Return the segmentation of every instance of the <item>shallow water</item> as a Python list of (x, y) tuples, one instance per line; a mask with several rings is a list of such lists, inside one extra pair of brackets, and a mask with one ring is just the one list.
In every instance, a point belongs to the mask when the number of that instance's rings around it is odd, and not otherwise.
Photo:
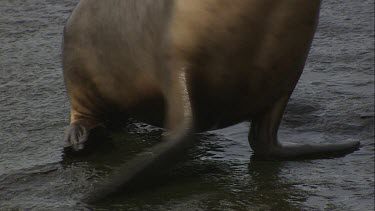
[(248, 123), (243, 123), (226, 129), (198, 135), (196, 144), (182, 163), (152, 185), (132, 194), (119, 194), (110, 200), (90, 205), (83, 203), (82, 199), (113, 170), (136, 152), (160, 139), (160, 130), (141, 124), (134, 124), (113, 134), (112, 140), (106, 140), (112, 145), (102, 149), (97, 154), (74, 158), (64, 157), (62, 140), (64, 128), (68, 123), (69, 106), (63, 84), (61, 62), (61, 36), (64, 23), (77, 0), (1, 0), (0, 8), (0, 209), (9, 208), (59, 210), (83, 209), (162, 210), (364, 210), (374, 210), (374, 10), (374, 4), (371, 0), (353, 1), (323, 1), (320, 23), (304, 73), (291, 99), (279, 134), (281, 140), (293, 142), (338, 142), (350, 139), (360, 140), (362, 144), (360, 150), (341, 158), (301, 161), (267, 162), (255, 161), (250, 158), (251, 150), (247, 141)]

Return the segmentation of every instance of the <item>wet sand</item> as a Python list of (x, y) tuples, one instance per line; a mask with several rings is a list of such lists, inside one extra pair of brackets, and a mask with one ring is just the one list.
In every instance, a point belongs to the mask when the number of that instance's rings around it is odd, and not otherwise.
[(109, 145), (94, 155), (74, 158), (64, 156), (62, 139), (64, 128), (68, 123), (69, 106), (63, 83), (61, 63), (61, 40), (63, 26), (77, 0), (47, 0), (11, 1), (5, 0), (0, 3), (0, 210), (11, 208), (43, 210), (102, 209), (135, 210), (351, 210), (374, 210), (374, 1), (323, 1), (320, 24), (303, 75), (289, 103), (280, 132), (280, 140), (303, 143), (338, 142), (350, 139), (360, 140), (362, 144), (360, 150), (341, 158), (301, 161), (267, 162), (255, 161), (250, 158), (252, 152), (247, 141), (249, 123), (244, 123), (228, 128), (198, 135), (196, 145), (190, 151), (186, 159), (177, 167), (166, 173), (165, 177), (149, 187), (130, 195), (120, 194), (104, 202), (89, 205), (82, 202), (83, 198), (114, 169), (138, 151), (160, 140), (160, 130), (143, 124), (135, 124), (114, 133)]

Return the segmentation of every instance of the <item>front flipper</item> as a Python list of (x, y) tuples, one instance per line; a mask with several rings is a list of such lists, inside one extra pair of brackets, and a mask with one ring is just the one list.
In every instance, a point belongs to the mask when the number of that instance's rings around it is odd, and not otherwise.
[(327, 158), (342, 156), (352, 152), (359, 148), (360, 142), (358, 141), (351, 141), (343, 143), (333, 144), (306, 144), (284, 143), (279, 143), (277, 137), (278, 128), (282, 119), (283, 113), (289, 97), (286, 97), (281, 99), (268, 111), (257, 117), (252, 119), (251, 128), (249, 135), (249, 142), (251, 147), (254, 151), (255, 158), (260, 159), (304, 159)]
[(93, 145), (98, 141), (97, 137), (102, 136), (103, 132), (104, 131), (105, 131), (104, 125), (93, 119), (85, 118), (87, 119), (80, 119), (75, 121), (68, 126), (65, 131), (65, 135), (64, 139), (65, 145), (65, 149), (69, 149), (70, 151), (77, 152), (81, 151), (88, 147)]
[(338, 157), (344, 156), (348, 154), (357, 150), (360, 145), (360, 141), (347, 141), (343, 143), (331, 144), (304, 144), (288, 143), (278, 144), (277, 146), (271, 147), (267, 151), (263, 151), (257, 152), (259, 151), (254, 150), (254, 155), (256, 159), (274, 160), (281, 160), (304, 159), (320, 159)]
[(185, 72), (180, 68), (174, 66), (174, 72), (168, 72), (165, 79), (166, 88), (164, 86), (167, 105), (166, 122), (166, 128), (169, 130), (164, 135), (162, 142), (149, 149), (145, 152), (139, 154), (119, 167), (113, 174), (108, 177), (108, 180), (102, 182), (85, 200), (90, 203), (106, 198), (109, 194), (110, 195), (119, 191), (126, 191), (135, 190), (132, 188), (141, 186), (149, 181), (155, 181), (155, 176), (159, 176), (164, 172), (168, 170), (174, 165), (178, 163), (177, 161), (181, 159), (192, 144), (194, 140), (192, 137), (193, 131), (193, 123), (189, 96), (186, 84)]
[(119, 192), (128, 193), (136, 190), (140, 190), (148, 185), (152, 185), (152, 183), (158, 180), (163, 173), (169, 170), (172, 166), (177, 164), (183, 157), (187, 149), (191, 146), (193, 138), (190, 135), (186, 134), (178, 138), (167, 138), (146, 151), (136, 155), (136, 156), (120, 166), (113, 173), (109, 175), (107, 179), (101, 182), (95, 188), (84, 200), (86, 203), (94, 203), (104, 199), (109, 198)]

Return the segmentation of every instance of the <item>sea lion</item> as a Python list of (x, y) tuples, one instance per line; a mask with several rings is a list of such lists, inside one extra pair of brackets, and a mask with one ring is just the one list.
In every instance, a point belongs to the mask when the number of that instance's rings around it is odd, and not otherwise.
[(242, 121), (251, 121), (249, 143), (256, 157), (264, 159), (286, 159), (310, 156), (329, 156), (336, 153), (348, 153), (360, 146), (358, 141), (344, 143), (320, 145), (310, 144), (281, 144), (277, 138), (277, 133), (285, 108), (302, 72), (318, 21), (321, 0), (233, 0), (229, 1), (203, 0), (81, 0), (70, 16), (64, 29), (63, 61), (64, 77), (71, 106), (70, 124), (65, 137), (67, 144), (78, 149), (83, 147), (91, 130), (101, 125), (104, 121), (113, 117), (126, 119), (132, 117), (147, 123), (166, 128), (168, 132), (164, 142), (132, 161), (133, 174), (159, 162), (169, 161), (189, 144), (191, 133), (226, 127)]

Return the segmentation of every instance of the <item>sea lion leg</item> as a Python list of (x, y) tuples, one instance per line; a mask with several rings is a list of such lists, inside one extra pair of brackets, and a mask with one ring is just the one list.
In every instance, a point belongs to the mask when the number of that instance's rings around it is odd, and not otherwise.
[(111, 175), (107, 181), (104, 181), (86, 199), (87, 202), (94, 202), (114, 193), (118, 190), (124, 190), (131, 191), (133, 187), (137, 187), (141, 183), (148, 181), (156, 175), (163, 172), (174, 165), (183, 156), (185, 151), (190, 147), (194, 139), (191, 137), (193, 133), (193, 118), (189, 96), (186, 84), (185, 72), (173, 65), (173, 71), (165, 73), (168, 75), (163, 76), (165, 81), (164, 92), (167, 104), (165, 121), (165, 126), (167, 129), (162, 141), (146, 151), (137, 155), (122, 165)]
[(102, 128), (104, 128), (104, 125), (99, 121), (94, 118), (84, 115), (81, 114), (71, 109), (70, 124), (66, 129), (65, 132), (64, 140), (65, 144), (65, 148), (70, 148), (74, 150), (74, 151), (78, 151), (83, 150), (88, 143), (89, 137), (91, 133), (95, 130)]
[(360, 142), (358, 141), (354, 141), (336, 144), (306, 144), (282, 143), (278, 142), (277, 133), (283, 114), (285, 108), (288, 101), (289, 97), (284, 97), (277, 102), (270, 110), (259, 116), (252, 119), (250, 132), (248, 137), (251, 148), (254, 150), (254, 156), (263, 159), (287, 159), (310, 158), (325, 158), (342, 156), (358, 149)]

